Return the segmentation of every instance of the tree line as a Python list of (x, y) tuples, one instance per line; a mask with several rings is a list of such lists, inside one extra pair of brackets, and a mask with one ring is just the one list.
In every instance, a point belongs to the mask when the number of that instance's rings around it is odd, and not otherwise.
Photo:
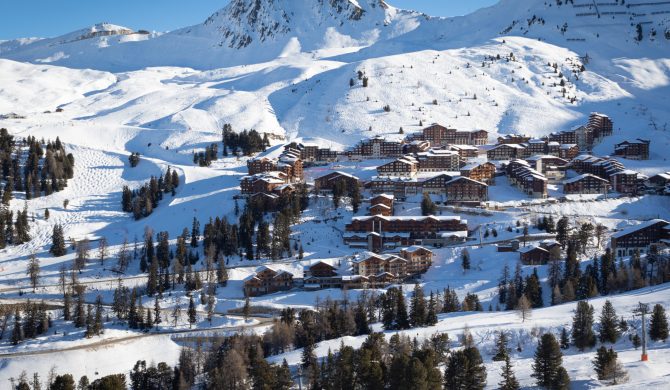
[(227, 157), (230, 151), (234, 155), (239, 155), (250, 156), (254, 154), (265, 150), (271, 146), (266, 132), (261, 136), (259, 132), (253, 129), (251, 130), (245, 130), (238, 133), (234, 132), (231, 124), (224, 124), (222, 130), (223, 156)]
[(123, 211), (133, 213), (134, 218), (138, 220), (151, 215), (154, 209), (158, 207), (159, 203), (163, 198), (163, 194), (170, 194), (175, 195), (176, 189), (180, 183), (179, 174), (169, 166), (164, 176), (162, 173), (158, 178), (152, 176), (149, 181), (138, 189), (132, 190), (127, 186), (123, 186), (121, 203)]

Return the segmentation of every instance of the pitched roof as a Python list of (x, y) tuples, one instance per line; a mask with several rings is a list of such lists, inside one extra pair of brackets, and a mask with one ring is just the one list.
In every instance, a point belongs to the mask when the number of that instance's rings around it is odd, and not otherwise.
[(651, 219), (653, 220), (646, 221), (640, 224), (630, 227), (624, 229), (620, 231), (613, 234), (611, 238), (620, 238), (643, 229), (645, 229), (658, 223), (665, 223), (666, 225), (670, 225), (670, 222), (660, 219)]

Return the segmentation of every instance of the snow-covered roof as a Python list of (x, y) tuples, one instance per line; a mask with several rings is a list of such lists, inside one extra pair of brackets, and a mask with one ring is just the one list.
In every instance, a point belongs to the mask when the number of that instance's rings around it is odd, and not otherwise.
[(469, 232), (465, 231), (452, 231), (448, 232), (442, 232), (438, 235), (442, 238), (449, 238), (454, 237), (463, 238), (467, 238)]
[(564, 184), (569, 184), (574, 183), (589, 177), (604, 182), (609, 183), (609, 181), (592, 174), (586, 173), (564, 181)]
[(629, 169), (625, 169), (620, 171), (619, 171), (613, 174), (614, 175), (619, 175), (623, 174), (628, 175), (635, 175), (639, 173), (637, 172)]
[(486, 164), (490, 164), (495, 165), (489, 162), (478, 162), (476, 163), (471, 163), (461, 167), (461, 171), (469, 171), (474, 169), (478, 167)]
[(522, 247), (518, 249), (518, 252), (521, 253), (527, 253), (535, 250), (539, 250), (544, 252), (548, 252), (547, 250), (538, 246), (529, 246), (525, 247)]
[(382, 203), (378, 203), (373, 205), (369, 208), (382, 208), (390, 210), (392, 208)]
[(620, 238), (627, 235), (649, 227), (654, 225), (658, 223), (665, 223), (667, 226), (670, 222), (660, 219), (653, 219), (634, 226), (626, 228), (620, 231), (613, 234), (611, 238)]
[(425, 250), (429, 251), (428, 249), (422, 246), (416, 245), (411, 246), (406, 248), (403, 248), (404, 251), (412, 253), (421, 250)]
[(464, 220), (462, 220), (460, 216), (437, 216), (431, 215), (429, 216), (356, 216), (352, 218), (352, 221), (365, 221), (376, 218), (385, 220), (389, 222), (398, 221), (422, 221), (427, 219), (431, 219), (439, 221), (460, 221), (467, 222)]
[(454, 183), (458, 181), (463, 181), (463, 180), (467, 181), (481, 185), (488, 187), (488, 185), (479, 181), (466, 177), (462, 176), (458, 176), (448, 181), (448, 182), (444, 184), (447, 185)]

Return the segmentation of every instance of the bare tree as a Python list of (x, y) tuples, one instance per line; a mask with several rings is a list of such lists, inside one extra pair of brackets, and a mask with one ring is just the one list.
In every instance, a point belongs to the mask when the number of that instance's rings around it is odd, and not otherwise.
[(26, 272), (30, 279), (31, 284), (34, 293), (36, 291), (36, 287), (39, 281), (40, 265), (39, 261), (34, 253), (30, 256), (27, 268), (27, 272)]
[(61, 264), (60, 268), (59, 269), (59, 285), (62, 293), (64, 294), (66, 293), (67, 279), (67, 267), (65, 264)]
[(521, 318), (523, 323), (524, 322), (531, 317), (532, 307), (530, 302), (526, 295), (522, 295), (518, 302), (516, 309), (520, 318)]
[(100, 261), (101, 266), (104, 266), (104, 261), (107, 256), (107, 241), (105, 237), (101, 237), (99, 241), (98, 252), (98, 257)]
[(601, 243), (601, 242), (605, 232), (606, 232), (607, 228), (603, 225), (599, 223), (599, 224), (596, 225), (595, 230), (595, 234), (597, 242), (597, 246), (599, 250)]
[(118, 261), (117, 265), (118, 271), (124, 273), (128, 265), (129, 260), (128, 249), (128, 244), (127, 239), (124, 239), (124, 241), (118, 253)]
[(85, 239), (78, 241), (76, 245), (75, 266), (78, 272), (79, 271), (84, 268), (89, 257), (90, 247), (89, 240), (85, 238)]
[(181, 318), (182, 312), (181, 307), (178, 302), (175, 305), (173, 310), (171, 314), (173, 321), (173, 325), (175, 328), (178, 324)]

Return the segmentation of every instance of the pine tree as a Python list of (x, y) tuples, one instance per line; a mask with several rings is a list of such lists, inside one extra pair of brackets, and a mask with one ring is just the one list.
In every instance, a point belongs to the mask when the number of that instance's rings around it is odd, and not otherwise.
[(187, 311), (188, 316), (189, 328), (191, 328), (197, 321), (197, 315), (195, 307), (195, 304), (192, 296), (189, 297), (189, 302), (188, 313)]
[(615, 363), (616, 365), (617, 353), (611, 348), (607, 349), (606, 347), (602, 346), (596, 350), (596, 356), (593, 362), (594, 369), (597, 375), (599, 380), (608, 380), (612, 379)]
[(562, 349), (568, 349), (570, 346), (570, 337), (568, 332), (566, 328), (562, 328), (560, 339), (560, 345)]
[(66, 253), (65, 242), (63, 230), (62, 226), (60, 224), (56, 224), (53, 228), (52, 237), (52, 245), (50, 249), (50, 253), (55, 257), (64, 256)]
[(534, 356), (533, 373), (530, 375), (535, 378), (538, 386), (552, 389), (559, 374), (559, 370), (562, 366), (562, 354), (559, 345), (552, 333), (546, 333), (542, 335)]
[(104, 327), (103, 318), (103, 307), (102, 298), (99, 294), (96, 299), (95, 313), (93, 325), (94, 335), (102, 335)]
[(414, 289), (413, 296), (411, 302), (410, 315), (409, 319), (411, 327), (419, 327), (424, 325), (426, 318), (426, 304), (423, 290), (419, 284), (416, 284)]
[(251, 313), (251, 306), (249, 297), (246, 297), (243, 309), (243, 314), (245, 321), (248, 321), (249, 318)]
[(616, 343), (616, 342), (620, 336), (620, 332), (617, 325), (618, 320), (615, 309), (610, 301), (606, 300), (601, 312), (600, 319), (600, 332), (599, 336), (601, 343)]
[(498, 336), (495, 343), (496, 345), (496, 352), (493, 358), (494, 361), (501, 361), (505, 360), (509, 358), (508, 342), (508, 338), (507, 334), (503, 331), (499, 331)]
[(396, 323), (397, 329), (410, 329), (410, 324), (407, 313), (407, 307), (405, 301), (404, 296), (401, 290), (397, 290), (396, 299)]
[(502, 379), (499, 385), (500, 390), (518, 390), (520, 387), (518, 380), (516, 378), (512, 368), (509, 355), (505, 355), (504, 359), (505, 363), (502, 369), (501, 375)]
[(593, 319), (594, 311), (593, 306), (589, 305), (587, 301), (579, 301), (573, 317), (572, 338), (573, 343), (581, 352), (585, 349), (594, 347), (596, 342), (596, 337), (593, 331)]
[(425, 322), (427, 326), (431, 326), (437, 324), (438, 320), (437, 315), (437, 300), (432, 291), (431, 290), (428, 306), (428, 311), (426, 315), (426, 319)]
[(570, 389), (570, 379), (566, 369), (562, 366), (558, 368), (555, 380), (551, 388), (554, 390), (566, 390)]
[(656, 304), (653, 309), (650, 321), (649, 335), (652, 341), (657, 341), (661, 340), (665, 342), (668, 337), (668, 322), (664, 307), (660, 304)]
[(466, 250), (468, 249), (463, 249), (462, 254), (462, 261), (461, 266), (462, 268), (464, 273), (471, 268), (470, 260), (470, 256), (468, 251)]
[(30, 257), (28, 262), (26, 274), (29, 276), (32, 288), (34, 293), (36, 291), (36, 287), (39, 281), (40, 267), (40, 263), (35, 254), (33, 253)]
[(74, 323), (75, 327), (80, 328), (86, 326), (86, 313), (84, 299), (84, 294), (80, 293), (77, 297), (77, 302), (75, 307), (74, 316)]
[(156, 327), (162, 322), (161, 313), (161, 309), (160, 305), (159, 298), (158, 296), (155, 297), (154, 306), (154, 323)]
[(21, 313), (17, 305), (15, 310), (14, 319), (14, 323), (12, 335), (12, 344), (17, 345), (24, 340), (24, 335), (21, 320)]
[(467, 347), (462, 350), (456, 351), (452, 353), (447, 362), (444, 375), (444, 384), (446, 389), (459, 389), (478, 390), (483, 389), (486, 385), (486, 370), (479, 351), (476, 347)]
[(71, 318), (70, 312), (71, 302), (71, 295), (67, 292), (65, 293), (64, 294), (64, 298), (63, 303), (64, 301), (63, 308), (63, 319), (68, 322)]

